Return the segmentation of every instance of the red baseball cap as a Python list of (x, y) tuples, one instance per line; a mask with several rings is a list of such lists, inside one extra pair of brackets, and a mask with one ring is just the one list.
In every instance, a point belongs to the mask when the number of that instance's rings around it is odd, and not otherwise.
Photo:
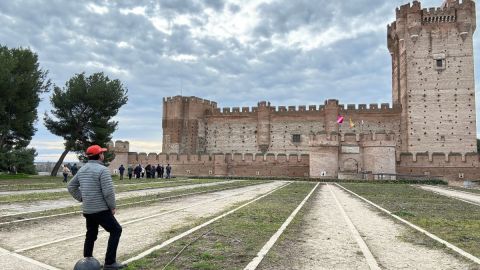
[(103, 148), (98, 145), (93, 145), (89, 147), (88, 147), (86, 151), (86, 155), (88, 156), (92, 156), (97, 155), (104, 152), (108, 151), (108, 149), (107, 148)]

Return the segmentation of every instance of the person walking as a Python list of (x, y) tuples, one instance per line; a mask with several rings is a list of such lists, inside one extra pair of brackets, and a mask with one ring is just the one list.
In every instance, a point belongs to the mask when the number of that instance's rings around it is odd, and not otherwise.
[(72, 197), (81, 202), (83, 214), (86, 220), (86, 227), (87, 229), (83, 252), (84, 257), (92, 257), (95, 240), (97, 239), (99, 225), (110, 233), (105, 259), (105, 263), (103, 269), (107, 270), (112, 269), (124, 269), (126, 265), (116, 262), (117, 249), (122, 231), (122, 228), (114, 216), (116, 212), (116, 206), (115, 193), (112, 179), (109, 169), (103, 164), (104, 158), (104, 153), (108, 149), (102, 148), (98, 145), (92, 145), (86, 149), (86, 155), (88, 159), (88, 163), (81, 167), (77, 173), (68, 184), (68, 190)]
[(163, 178), (164, 176), (164, 167), (165, 166), (161, 165), (160, 170), (160, 178)]
[(70, 169), (66, 166), (68, 165), (64, 165), (63, 168), (63, 178), (64, 176), (63, 181), (65, 183), (67, 183), (67, 178), (70, 172)]
[(166, 178), (170, 178), (171, 176), (171, 172), (172, 168), (171, 168), (170, 164), (167, 164), (166, 169)]
[(120, 180), (123, 180), (124, 170), (125, 172), (125, 167), (123, 165), (122, 163), (120, 167), (119, 166)]
[(130, 181), (132, 178), (132, 176), (133, 170), (131, 165), (129, 165), (127, 171), (129, 179)]
[(72, 177), (73, 176), (75, 176), (78, 171), (78, 168), (75, 162), (74, 164), (71, 168)]

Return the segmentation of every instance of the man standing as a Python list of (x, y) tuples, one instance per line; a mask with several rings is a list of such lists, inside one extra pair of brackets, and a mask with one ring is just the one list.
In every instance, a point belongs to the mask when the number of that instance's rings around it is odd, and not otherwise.
[(86, 224), (87, 230), (84, 245), (84, 257), (92, 257), (95, 240), (97, 239), (99, 225), (103, 227), (110, 235), (106, 252), (104, 269), (122, 269), (127, 266), (116, 262), (116, 257), (117, 249), (122, 231), (122, 228), (115, 218), (116, 206), (115, 195), (113, 183), (109, 170), (103, 165), (104, 156), (104, 152), (108, 150), (97, 145), (93, 145), (86, 149), (86, 155), (88, 158), (88, 163), (81, 167), (77, 173), (68, 184), (68, 190), (73, 197), (82, 203), (83, 214), (86, 220)]
[(160, 164), (157, 164), (156, 169), (157, 174), (158, 178), (162, 178), (161, 175), (161, 168)]
[(71, 169), (72, 176), (75, 176), (78, 171), (78, 167), (77, 166), (75, 162)]
[(140, 165), (140, 164), (136, 166), (134, 170), (135, 175), (136, 179), (139, 179), (140, 177), (141, 170)]
[(64, 176), (63, 181), (65, 183), (67, 183), (67, 178), (70, 172), (70, 168), (69, 170), (68, 165), (64, 165), (63, 168), (63, 178)]
[(119, 166), (120, 180), (123, 180), (123, 177), (125, 169), (122, 163), (120, 167)]
[(164, 167), (165, 166), (161, 165), (160, 170), (160, 178), (163, 178), (164, 174)]
[(151, 173), (151, 178), (155, 178), (156, 169), (154, 164), (153, 166), (152, 164), (151, 169), (151, 171), (150, 175)]
[(132, 178), (133, 170), (131, 165), (129, 165), (127, 170), (129, 179), (130, 181)]
[(171, 167), (169, 163), (166, 167), (166, 178), (171, 178)]

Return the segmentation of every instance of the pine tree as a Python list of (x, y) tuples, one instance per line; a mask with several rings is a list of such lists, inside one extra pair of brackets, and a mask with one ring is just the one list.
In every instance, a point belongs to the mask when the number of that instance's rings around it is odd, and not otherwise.
[(16, 151), (24, 155), (29, 153), (33, 156), (22, 160), (31, 160), (31, 164), (25, 164), (24, 168), (33, 166), (33, 159), (35, 155), (35, 150), (31, 149), (26, 149), (36, 131), (34, 124), (37, 119), (37, 110), (40, 100), (40, 95), (50, 89), (50, 82), (47, 78), (47, 72), (40, 69), (37, 55), (28, 49), (20, 48), (10, 49), (4, 46), (0, 46), (0, 170), (6, 170), (8, 166), (15, 165), (16, 160), (12, 158), (19, 155), (12, 155), (12, 151)]
[[(112, 139), (112, 134), (117, 128), (118, 122), (111, 120), (118, 112), (121, 107), (126, 103), (128, 99), (126, 95), (128, 91), (118, 79), (112, 81), (102, 73), (96, 73), (88, 77), (82, 73), (76, 75), (69, 80), (64, 88), (55, 87), (50, 100), (53, 107), (49, 116), (46, 112), (44, 119), (45, 125), (50, 132), (65, 139), (65, 149), (55, 166), (52, 172), (52, 176), (56, 175), (65, 157), (70, 151), (74, 151), (81, 157), (83, 152), (89, 146), (95, 144), (104, 146)], [(113, 155), (106, 155), (106, 161), (113, 160)]]

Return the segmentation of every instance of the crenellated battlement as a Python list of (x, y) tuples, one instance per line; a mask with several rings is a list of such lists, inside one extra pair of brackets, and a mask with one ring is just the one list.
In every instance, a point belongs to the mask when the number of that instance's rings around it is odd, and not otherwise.
[(396, 9), (396, 21), (389, 25), (388, 26), (388, 32), (389, 34), (396, 31), (399, 26), (398, 23), (407, 23), (408, 20), (409, 27), (413, 27), (415, 16), (409, 18), (409, 15), (417, 15), (423, 25), (438, 23), (454, 23), (458, 21), (464, 21), (465, 17), (475, 12), (475, 2), (471, 0), (464, 0), (460, 2), (459, 0), (446, 0), (441, 7), (422, 8), (420, 1), (415, 1), (411, 4), (409, 3), (401, 6)]
[(421, 9), (421, 3), (418, 1), (413, 1), (412, 3), (408, 3), (400, 6), (401, 7), (396, 8), (396, 17), (397, 19), (406, 17), (409, 13), (419, 12)]
[(362, 113), (400, 113), (401, 111), (401, 106), (399, 105), (390, 106), (390, 104), (388, 103), (382, 103), (380, 104), (369, 104), (367, 107), (367, 104), (357, 104), (359, 105), (351, 104), (346, 105), (341, 104), (339, 105), (341, 114)]
[(264, 153), (266, 154), (258, 153), (255, 154), (251, 153), (221, 153), (198, 155), (179, 154), (153, 153), (145, 153), (129, 152), (128, 159), (128, 164), (132, 165), (139, 164), (143, 166), (149, 164), (153, 165), (170, 163), (171, 164), (185, 164), (189, 163), (193, 165), (194, 163), (203, 164), (208, 164), (213, 163), (220, 164), (226, 164), (231, 161), (248, 163), (251, 162), (265, 162), (288, 163), (297, 163), (308, 164), (309, 155), (304, 154), (300, 155), (294, 154), (286, 155), (288, 154), (282, 154)]
[(324, 113), (326, 106), (337, 106), (341, 114), (366, 113), (401, 113), (401, 105), (397, 105), (391, 106), (391, 103), (371, 104), (347, 104), (349, 105), (339, 104), (338, 100), (328, 100), (322, 105), (309, 105), (287, 106), (271, 106), (270, 103), (262, 102), (258, 103), (259, 106), (255, 107), (232, 107), (214, 108), (211, 115), (218, 116), (252, 116), (262, 108), (265, 108), (272, 113), (280, 113), (285, 114), (292, 113)]
[(177, 95), (178, 96), (168, 97), (164, 97), (163, 100), (164, 103), (171, 103), (184, 102), (188, 102), (192, 103), (209, 105), (216, 109), (217, 105), (217, 102), (212, 101), (205, 99), (200, 98), (193, 96), (188, 97)]
[(107, 144), (107, 149), (108, 147), (109, 151), (113, 151), (116, 153), (124, 153), (129, 152), (129, 141), (125, 141), (117, 140), (115, 142), (111, 141)]
[(417, 153), (403, 152), (398, 155), (397, 164), (401, 166), (416, 167), (428, 167), (432, 166), (439, 167), (466, 167), (464, 166), (473, 167), (480, 167), (479, 157), (477, 153), (471, 152), (463, 154), (458, 152), (451, 152), (447, 153), (435, 152), (431, 153), (425, 152)]

